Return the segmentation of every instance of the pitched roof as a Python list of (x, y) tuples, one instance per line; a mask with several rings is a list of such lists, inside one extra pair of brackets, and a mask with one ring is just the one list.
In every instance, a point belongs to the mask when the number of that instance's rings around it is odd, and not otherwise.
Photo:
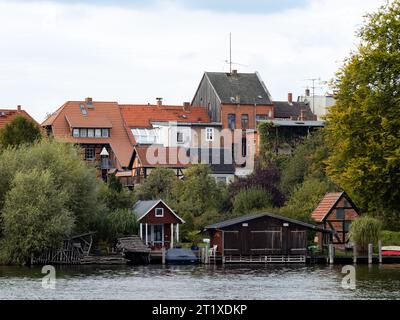
[(307, 228), (310, 229), (318, 231), (325, 232), (326, 231), (314, 225), (310, 224), (300, 221), (270, 213), (263, 212), (265, 213), (252, 214), (239, 217), (231, 219), (210, 225), (206, 226), (204, 229), (204, 231), (211, 229), (219, 229), (251, 220), (263, 217), (268, 217), (273, 218), (284, 221), (290, 223), (302, 226)]
[[(227, 149), (199, 148), (170, 147), (156, 146), (135, 146), (136, 155), (140, 161), (141, 167), (156, 167), (179, 168), (185, 168), (190, 166), (193, 164), (202, 163), (209, 164), (211, 168), (211, 172), (215, 174), (235, 174), (235, 166), (231, 158), (229, 159), (225, 159), (225, 151), (231, 156), (231, 151)], [(154, 155), (154, 159), (150, 158)]]
[(214, 72), (205, 72), (205, 77), (207, 78), (214, 89), (221, 102), (226, 104), (239, 103), (236, 99), (237, 95), (240, 97), (240, 104), (249, 104), (253, 105), (255, 103), (263, 105), (271, 105), (272, 103), (269, 92), (260, 78), (257, 73), (236, 73)]
[(151, 127), (151, 122), (158, 121), (173, 121), (185, 123), (193, 123), (197, 122), (206, 123), (210, 123), (210, 118), (205, 107), (191, 107), (186, 110), (185, 111), (183, 106), (172, 106), (164, 105), (160, 106), (156, 105), (120, 105), (121, 110), (124, 120), (128, 126), (134, 128), (147, 127)]
[(274, 118), (288, 119), (292, 118), (294, 120), (300, 120), (301, 112), (304, 109), (304, 116), (305, 116), (304, 120), (316, 120), (316, 116), (312, 112), (309, 105), (302, 102), (294, 102), (290, 103), (287, 101), (274, 101)]
[(32, 121), (39, 126), (39, 125), (25, 110), (11, 109), (0, 109), (0, 129), (4, 127), (5, 125), (9, 123), (17, 116), (22, 116)]
[(137, 218), (139, 220), (145, 216), (149, 211), (159, 203), (161, 202), (170, 210), (172, 214), (178, 218), (182, 223), (186, 222), (176, 214), (162, 199), (157, 199), (155, 200), (141, 200), (137, 201), (133, 208), (133, 211)]
[(345, 192), (330, 192), (332, 193), (327, 193), (322, 199), (318, 205), (314, 210), (311, 215), (311, 217), (314, 221), (318, 222), (322, 222), (325, 218), (330, 212), (334, 206), (339, 200), (344, 193)]
[[(52, 131), (54, 136), (71, 142), (88, 144), (92, 143), (106, 144), (110, 145), (118, 161), (119, 170), (123, 167), (128, 167), (130, 162), (133, 151), (134, 138), (130, 131), (127, 127), (122, 117), (118, 103), (114, 102), (92, 102), (89, 108), (85, 101), (68, 101), (53, 114), (42, 123), (42, 127), (52, 126)], [(72, 136), (71, 127), (75, 126), (102, 127), (108, 128), (112, 127), (110, 137), (106, 138), (78, 138)], [(86, 114), (82, 113), (81, 106), (85, 108)]]

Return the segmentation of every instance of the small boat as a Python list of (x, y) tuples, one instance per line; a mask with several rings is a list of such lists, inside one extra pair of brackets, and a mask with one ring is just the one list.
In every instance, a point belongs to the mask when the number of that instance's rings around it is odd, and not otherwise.
[(192, 250), (188, 249), (177, 248), (173, 248), (167, 250), (165, 259), (167, 264), (194, 264), (198, 263), (198, 259), (196, 255), (194, 254)]
[(382, 249), (382, 256), (400, 256), (400, 246), (383, 246)]

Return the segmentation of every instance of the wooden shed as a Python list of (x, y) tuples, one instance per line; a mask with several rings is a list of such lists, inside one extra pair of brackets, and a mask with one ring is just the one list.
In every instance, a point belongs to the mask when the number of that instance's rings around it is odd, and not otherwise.
[[(326, 230), (332, 231), (333, 235), (333, 239), (332, 243), (336, 246), (346, 247), (349, 242), (349, 236), (348, 234), (352, 221), (359, 217), (360, 211), (348, 195), (344, 192), (332, 192), (326, 194), (312, 213), (311, 218), (321, 227)], [(321, 238), (319, 238), (319, 243), (321, 243)]]
[[(211, 225), (205, 227), (204, 231), (208, 232), (210, 236), (210, 244), (212, 248), (216, 249), (216, 255), (224, 257), (228, 261), (238, 259), (238, 257), (251, 257), (250, 261), (265, 260), (279, 262), (305, 262), (309, 233), (321, 233), (326, 245), (328, 245), (331, 237), (330, 232), (316, 226), (299, 221), (269, 213), (262, 213), (258, 214), (248, 215), (232, 219)], [(240, 258), (239, 261), (246, 261), (246, 258)]]

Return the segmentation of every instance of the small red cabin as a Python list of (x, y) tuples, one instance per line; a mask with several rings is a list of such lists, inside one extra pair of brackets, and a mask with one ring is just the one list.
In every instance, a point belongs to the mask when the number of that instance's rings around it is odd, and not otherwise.
[(157, 200), (139, 201), (135, 204), (133, 210), (139, 223), (140, 223), (139, 232), (140, 237), (146, 244), (150, 246), (152, 250), (159, 250), (162, 248), (172, 248), (179, 240), (179, 225), (184, 223), (184, 220), (177, 215), (162, 199)]
[[(345, 192), (339, 192), (335, 193), (327, 193), (312, 213), (311, 218), (318, 223), (318, 225), (323, 227), (324, 230), (329, 230), (333, 232), (333, 239), (332, 243), (337, 246), (342, 246), (346, 247), (349, 241), (349, 236), (348, 234), (352, 221), (359, 217), (360, 213), (359, 210), (350, 198)], [(320, 238), (318, 242), (322, 242)]]

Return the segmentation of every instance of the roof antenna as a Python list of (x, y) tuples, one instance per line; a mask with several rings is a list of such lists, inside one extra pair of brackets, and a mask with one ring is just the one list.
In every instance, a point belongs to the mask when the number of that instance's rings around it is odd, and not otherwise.
[(229, 34), (229, 61), (230, 69), (230, 73), (232, 73), (232, 48), (231, 35), (231, 31)]

